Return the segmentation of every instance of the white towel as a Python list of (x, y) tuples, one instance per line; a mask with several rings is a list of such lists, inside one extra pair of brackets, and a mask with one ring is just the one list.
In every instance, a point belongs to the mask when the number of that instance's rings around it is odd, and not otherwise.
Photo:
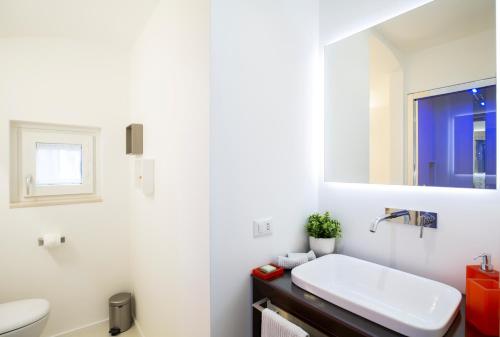
[(307, 255), (303, 255), (295, 258), (286, 257), (282, 256), (278, 256), (276, 260), (276, 264), (280, 267), (287, 269), (292, 269), (295, 267), (308, 262), (309, 261)]
[(309, 337), (309, 334), (302, 329), (296, 325), (290, 322), (273, 311), (267, 308), (262, 311), (261, 337)]
[(317, 258), (316, 257), (315, 253), (311, 250), (307, 253), (288, 253), (288, 257), (293, 259), (296, 258), (300, 257), (307, 256), (309, 262), (313, 260)]

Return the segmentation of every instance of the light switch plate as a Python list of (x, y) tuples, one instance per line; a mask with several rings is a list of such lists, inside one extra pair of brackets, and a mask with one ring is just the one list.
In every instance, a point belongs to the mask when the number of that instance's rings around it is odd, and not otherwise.
[(140, 159), (136, 160), (135, 161), (135, 175), (134, 184), (136, 188), (141, 188), (142, 186), (142, 178), (143, 174), (142, 165), (142, 160)]
[(154, 194), (155, 186), (155, 161), (152, 159), (143, 159), (142, 162), (142, 187), (144, 195), (150, 196)]
[(272, 235), (272, 219), (273, 218), (269, 217), (267, 218), (257, 219), (253, 221), (253, 233), (254, 237), (258, 237)]
[(151, 196), (154, 194), (155, 186), (155, 163), (153, 159), (140, 159), (135, 161), (135, 186), (143, 191), (144, 195)]

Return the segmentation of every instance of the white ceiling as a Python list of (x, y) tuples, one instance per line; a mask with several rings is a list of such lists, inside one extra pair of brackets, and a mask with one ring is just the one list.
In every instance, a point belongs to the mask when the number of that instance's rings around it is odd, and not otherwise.
[(397, 48), (404, 52), (411, 52), (424, 49), (486, 30), (495, 28), (495, 0), (437, 0), (376, 26), (375, 29)]
[(116, 47), (123, 48), (131, 47), (144, 28), (145, 24), (155, 8), (159, 0), (0, 0), (0, 37), (61, 37), (79, 39), (92, 42), (110, 44)]

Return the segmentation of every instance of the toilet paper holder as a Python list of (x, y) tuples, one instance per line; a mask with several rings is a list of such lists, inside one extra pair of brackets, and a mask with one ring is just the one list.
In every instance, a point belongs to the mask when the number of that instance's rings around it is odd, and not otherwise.
[[(44, 239), (40, 237), (39, 239), (38, 237), (38, 246), (43, 246), (44, 244)], [(61, 236), (60, 241), (61, 243), (65, 243), (66, 241), (66, 240), (65, 236)]]

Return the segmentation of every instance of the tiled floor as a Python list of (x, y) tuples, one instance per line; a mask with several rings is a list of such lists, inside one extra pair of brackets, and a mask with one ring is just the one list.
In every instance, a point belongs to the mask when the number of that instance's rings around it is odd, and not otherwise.
[[(60, 337), (108, 337), (110, 336), (108, 332), (109, 331), (108, 322), (106, 322), (91, 327), (67, 334)], [(140, 337), (136, 327), (132, 326), (129, 330), (125, 332), (120, 334), (119, 337)]]

